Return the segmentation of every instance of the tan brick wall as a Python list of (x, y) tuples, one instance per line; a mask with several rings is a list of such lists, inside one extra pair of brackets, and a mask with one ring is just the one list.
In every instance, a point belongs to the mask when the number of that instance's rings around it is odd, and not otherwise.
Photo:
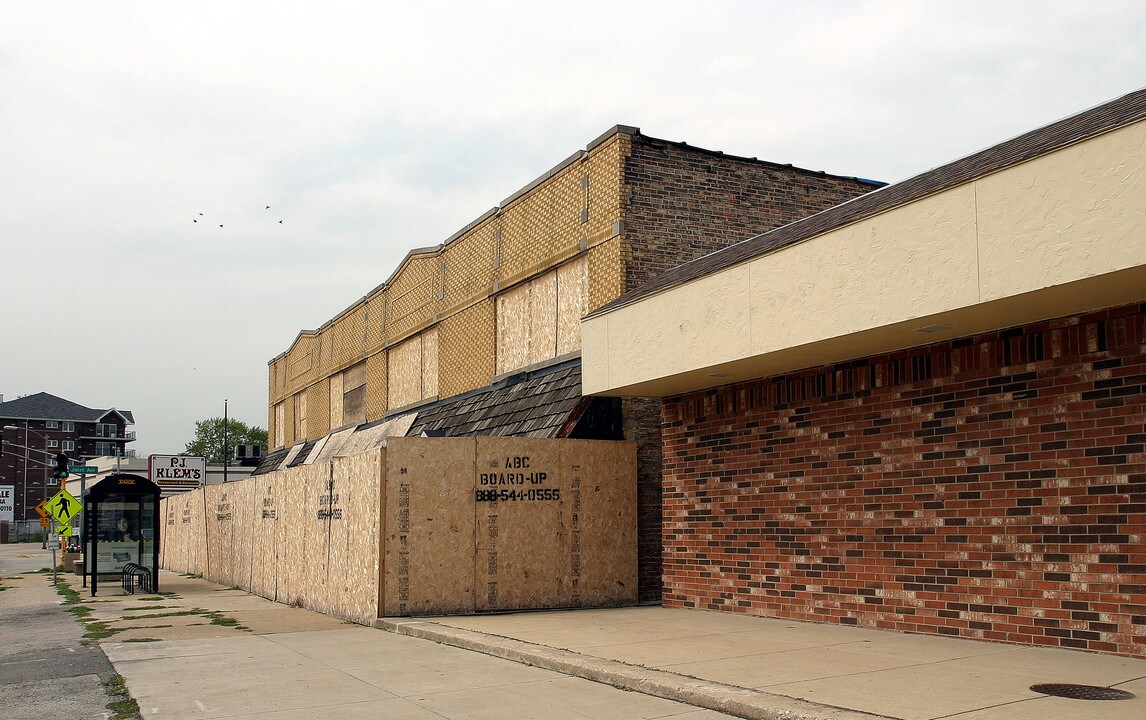
[(489, 298), (445, 319), (439, 326), (439, 397), (449, 397), (486, 385), (494, 374), (495, 362), (495, 301)]
[(384, 335), (388, 344), (393, 344), (423, 328), (434, 317), (439, 301), (437, 297), (439, 258), (435, 252), (412, 256), (392, 280), (385, 290), (386, 308)]
[[(593, 246), (615, 244), (614, 229), (622, 218), (622, 158), (632, 149), (628, 135), (617, 135), (553, 172), (441, 248), (409, 255), (387, 284), (313, 333), (302, 333), (295, 344), (270, 364), (269, 403), (287, 400), (365, 357), (368, 361), (367, 421), (378, 420), (388, 412), (388, 350), (435, 325), (438, 329), (437, 396), (448, 397), (487, 385), (495, 374), (496, 295), (504, 289), (537, 277), (588, 249), (599, 256), (590, 262), (589, 273), (602, 272), (608, 277), (597, 289), (598, 305), (617, 296), (622, 270), (604, 263), (621, 261), (616, 249), (598, 253)], [(330, 409), (329, 384), (324, 384), (322, 407), (310, 391), (307, 429), (316, 429), (319, 417), (329, 426)], [(286, 421), (287, 445), (297, 439), (290, 430), (298, 426), (292, 417)], [(434, 378), (425, 378), (422, 383), (433, 391)]]
[(384, 416), (387, 407), (388, 381), (388, 354), (383, 351), (374, 354), (367, 358), (366, 363), (367, 385), (367, 421), (375, 420)]
[(623, 237), (618, 236), (591, 249), (588, 254), (589, 270), (588, 292), (589, 298), (588, 306), (589, 312), (621, 296), (624, 289), (624, 272), (623, 255), (625, 244)]
[(361, 359), (364, 348), (366, 333), (366, 304), (362, 303), (337, 318), (320, 334), (326, 342), (320, 349), (320, 356), (318, 360), (318, 371), (325, 376)]

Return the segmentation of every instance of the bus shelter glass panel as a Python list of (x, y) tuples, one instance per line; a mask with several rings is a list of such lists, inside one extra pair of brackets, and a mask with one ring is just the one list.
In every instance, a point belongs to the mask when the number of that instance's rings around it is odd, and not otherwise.
[(133, 563), (153, 570), (155, 510), (154, 503), (137, 495), (111, 493), (98, 505), (97, 526), (93, 529), (96, 542), (94, 556), (100, 573), (113, 573), (122, 571), (125, 565)]

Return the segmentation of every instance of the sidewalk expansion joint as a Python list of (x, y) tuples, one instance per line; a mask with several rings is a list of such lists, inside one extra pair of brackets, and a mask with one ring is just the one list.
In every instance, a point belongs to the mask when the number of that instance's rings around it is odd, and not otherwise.
[(885, 716), (810, 702), (756, 690), (644, 667), (505, 637), (452, 627), (430, 621), (378, 618), (373, 627), (394, 633), (428, 640), (637, 692), (751, 720), (893, 720)]

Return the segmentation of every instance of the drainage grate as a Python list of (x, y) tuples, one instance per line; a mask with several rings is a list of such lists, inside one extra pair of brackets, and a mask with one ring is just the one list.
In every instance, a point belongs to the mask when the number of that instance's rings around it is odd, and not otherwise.
[(1075, 684), (1057, 683), (1049, 683), (1047, 684), (1036, 684), (1029, 687), (1033, 691), (1048, 695), (1067, 698), (1085, 700), (1126, 700), (1136, 697), (1133, 693), (1108, 687)]

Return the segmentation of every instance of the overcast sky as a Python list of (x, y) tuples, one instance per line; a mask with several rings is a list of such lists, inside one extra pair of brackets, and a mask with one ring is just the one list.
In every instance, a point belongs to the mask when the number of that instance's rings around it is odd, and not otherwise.
[(138, 454), (181, 452), (199, 419), (221, 415), (227, 398), (232, 418), (267, 427), (267, 361), (288, 348), (300, 330), (316, 328), (388, 278), (409, 249), (436, 245), (617, 123), (635, 126), (650, 136), (845, 175), (896, 181), (1146, 85), (1146, 4), (1139, 1), (843, 2), (617, 2), (285, 2), (70, 2), (2, 0), (0, 11), (0, 389), (6, 400), (42, 391), (88, 406), (134, 411)]

